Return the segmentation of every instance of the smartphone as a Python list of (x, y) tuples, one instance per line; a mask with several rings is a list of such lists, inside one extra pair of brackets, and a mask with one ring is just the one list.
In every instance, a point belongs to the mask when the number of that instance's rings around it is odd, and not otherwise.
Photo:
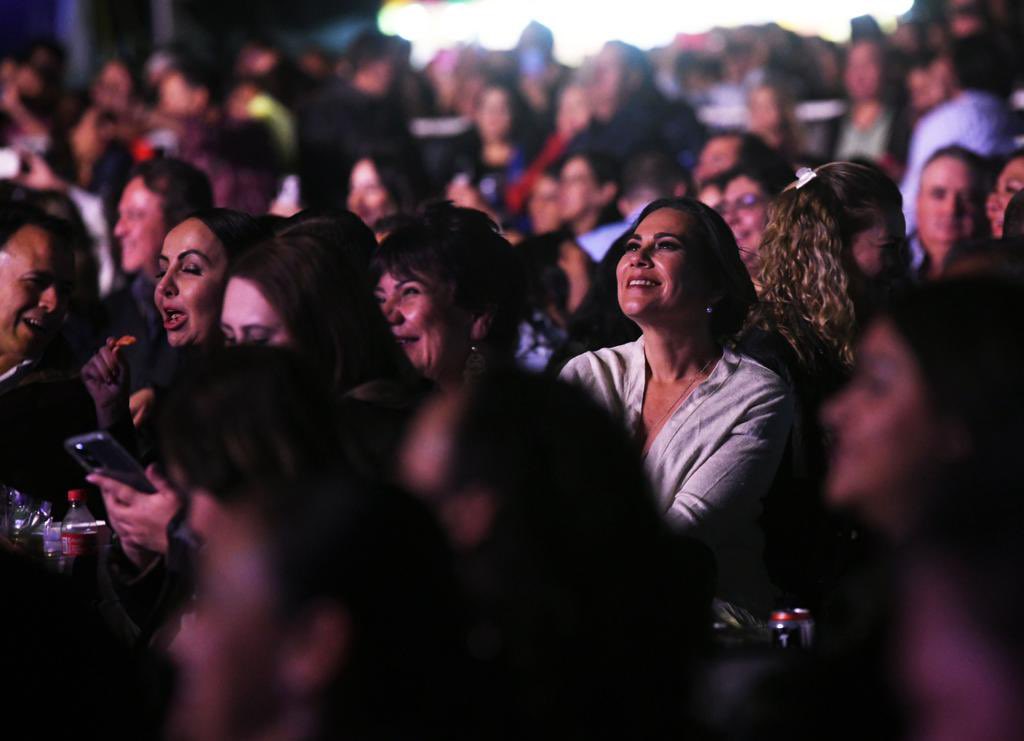
[(140, 463), (133, 458), (110, 434), (104, 431), (96, 432), (71, 437), (64, 441), (64, 446), (68, 453), (85, 469), (91, 473), (98, 473), (130, 486), (143, 493), (155, 493), (157, 490), (147, 477)]

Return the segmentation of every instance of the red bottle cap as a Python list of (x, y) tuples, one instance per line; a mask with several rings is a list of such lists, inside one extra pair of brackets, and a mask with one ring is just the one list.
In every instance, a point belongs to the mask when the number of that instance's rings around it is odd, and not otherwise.
[(67, 497), (70, 502), (82, 501), (86, 501), (87, 490), (83, 489), (75, 489), (69, 491)]

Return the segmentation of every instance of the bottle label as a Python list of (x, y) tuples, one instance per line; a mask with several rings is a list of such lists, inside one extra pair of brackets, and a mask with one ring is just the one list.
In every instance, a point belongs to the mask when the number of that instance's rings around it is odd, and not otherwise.
[(96, 552), (96, 537), (94, 533), (74, 532), (65, 532), (61, 534), (62, 552), (64, 556), (76, 557), (86, 555), (90, 555)]

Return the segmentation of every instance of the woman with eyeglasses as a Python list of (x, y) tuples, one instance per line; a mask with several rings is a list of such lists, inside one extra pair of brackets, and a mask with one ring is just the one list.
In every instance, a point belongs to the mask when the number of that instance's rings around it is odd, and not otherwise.
[(722, 216), (733, 232), (743, 261), (756, 289), (760, 292), (760, 279), (761, 265), (759, 250), (764, 230), (767, 224), (769, 208), (775, 198), (794, 177), (791, 169), (781, 163), (767, 163), (760, 165), (742, 163), (714, 178), (706, 187), (717, 186), (721, 194), (714, 207)]

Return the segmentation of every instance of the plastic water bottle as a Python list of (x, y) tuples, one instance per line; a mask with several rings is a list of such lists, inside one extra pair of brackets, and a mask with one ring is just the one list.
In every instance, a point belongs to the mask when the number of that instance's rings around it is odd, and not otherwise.
[(70, 506), (61, 527), (61, 548), (63, 557), (68, 561), (79, 556), (96, 554), (98, 546), (98, 531), (94, 517), (86, 505), (86, 491), (82, 489), (68, 491), (68, 499)]

